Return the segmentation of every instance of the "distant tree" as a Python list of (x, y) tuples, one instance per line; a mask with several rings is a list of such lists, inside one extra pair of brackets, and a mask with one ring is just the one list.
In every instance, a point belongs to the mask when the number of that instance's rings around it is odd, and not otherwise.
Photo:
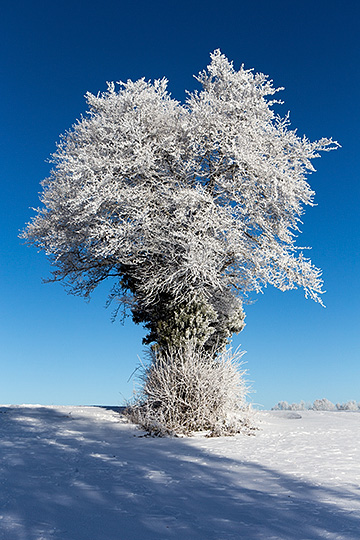
[(201, 92), (190, 93), (184, 106), (170, 97), (165, 79), (147, 82), (143, 79), (119, 84), (119, 90), (110, 82), (107, 92), (98, 95), (86, 94), (89, 110), (62, 138), (52, 158), (54, 167), (49, 178), (43, 182), (42, 206), (22, 236), (48, 255), (54, 268), (53, 280), (65, 282), (70, 292), (88, 297), (99, 283), (109, 278), (116, 279), (108, 300), (116, 299), (119, 308), (129, 308), (136, 323), (144, 323), (149, 331), (146, 341), (162, 347), (195, 337), (208, 350), (223, 346), (232, 334), (243, 329), (242, 298), (251, 291), (259, 291), (268, 283), (282, 290), (302, 287), (306, 295), (320, 302), (321, 274), (293, 243), (305, 205), (311, 205), (314, 194), (305, 180), (306, 174), (314, 170), (311, 161), (319, 152), (336, 148), (337, 144), (330, 139), (311, 142), (288, 129), (289, 119), (276, 116), (271, 107), (277, 100), (266, 100), (277, 92), (266, 76), (241, 68), (236, 72), (232, 64), (217, 50), (211, 56), (211, 64), (196, 79), (202, 86)]
[(290, 406), (288, 402), (286, 401), (280, 401), (274, 407), (273, 406), (271, 410), (290, 410)]
[(356, 411), (360, 409), (360, 403), (358, 403), (354, 400), (352, 400), (342, 404), (336, 404), (336, 406), (337, 410), (342, 411)]
[(335, 410), (335, 405), (327, 399), (325, 398), (321, 399), (318, 399), (314, 401), (312, 408), (314, 410), (331, 411)]
[(272, 410), (277, 410), (298, 411), (302, 411), (307, 410), (311, 408), (311, 404), (307, 403), (302, 400), (300, 403), (294, 403), (290, 404), (286, 401), (282, 401), (278, 402), (278, 404), (273, 407), (272, 406)]

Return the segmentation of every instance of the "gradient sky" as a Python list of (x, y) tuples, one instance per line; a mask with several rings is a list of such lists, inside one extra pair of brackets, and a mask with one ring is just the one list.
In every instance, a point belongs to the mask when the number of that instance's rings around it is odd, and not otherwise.
[(167, 77), (172, 96), (183, 101), (186, 89), (193, 90), (197, 84), (193, 77), (209, 63), (209, 53), (218, 47), (238, 68), (241, 64), (269, 75), (276, 86), (284, 86), (282, 114), (290, 110), (291, 126), (312, 139), (331, 136), (343, 146), (313, 163), (318, 171), (309, 178), (318, 206), (307, 210), (298, 244), (314, 248), (307, 255), (324, 271), (326, 308), (305, 299), (301, 290), (284, 293), (268, 288), (247, 307), (247, 327), (232, 343), (248, 351), (244, 358), (255, 392), (250, 399), (268, 409), (280, 400), (297, 401), (326, 397), (335, 403), (360, 398), (359, 279), (359, 172), (360, 4), (356, 1), (237, 0), (129, 1), (16, 0), (3, 4), (0, 21), (0, 121), (1, 238), (0, 301), (0, 403), (81, 404), (120, 404), (132, 394), (133, 380), (127, 381), (145, 352), (141, 343), (145, 331), (128, 320), (125, 325), (110, 322), (111, 311), (104, 309), (108, 289), (103, 284), (90, 302), (66, 294), (60, 284), (42, 284), (50, 271), (45, 256), (21, 244), (17, 233), (33, 215), (31, 208), (38, 206), (39, 182), (50, 173), (47, 160), (61, 134), (85, 111), (84, 93), (106, 90), (106, 81)]

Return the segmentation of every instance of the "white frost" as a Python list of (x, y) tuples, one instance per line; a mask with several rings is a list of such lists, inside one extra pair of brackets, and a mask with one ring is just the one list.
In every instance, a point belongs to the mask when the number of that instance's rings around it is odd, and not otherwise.
[(265, 75), (241, 68), (238, 72), (219, 50), (211, 54), (211, 64), (196, 78), (202, 87), (200, 92), (189, 93), (185, 105), (175, 101), (168, 92), (166, 79), (148, 82), (143, 79), (121, 83), (118, 92), (112, 82), (106, 92), (97, 96), (87, 93), (89, 112), (62, 139), (53, 157), (54, 168), (49, 179), (43, 182), (44, 190), (41, 199), (43, 206), (22, 236), (50, 256), (55, 269), (53, 278), (66, 281), (72, 293), (88, 296), (101, 281), (113, 276), (119, 282), (114, 293), (122, 305), (131, 307), (133, 299), (122, 281), (123, 275), (132, 277), (136, 284), (137, 301), (143, 307), (151, 304), (162, 291), (179, 301), (201, 290), (210, 296), (219, 291), (230, 290), (242, 297), (250, 291), (261, 291), (268, 283), (282, 290), (302, 287), (307, 295), (319, 302), (322, 289), (321, 272), (294, 246), (305, 205), (313, 205), (314, 193), (305, 179), (314, 169), (312, 162), (321, 152), (337, 148), (338, 143), (326, 138), (313, 142), (289, 129), (289, 119), (277, 116), (272, 108), (277, 90)]

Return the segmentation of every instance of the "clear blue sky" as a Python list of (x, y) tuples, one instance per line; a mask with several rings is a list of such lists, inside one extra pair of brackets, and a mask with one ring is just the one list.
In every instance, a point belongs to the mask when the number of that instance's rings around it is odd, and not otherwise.
[(60, 284), (43, 284), (41, 280), (49, 275), (49, 266), (44, 255), (22, 245), (17, 235), (34, 213), (29, 209), (38, 205), (39, 182), (49, 174), (48, 158), (60, 136), (85, 110), (84, 92), (104, 91), (107, 81), (167, 76), (173, 97), (184, 99), (184, 89), (195, 89), (196, 81), (192, 78), (209, 63), (209, 53), (219, 47), (238, 68), (241, 64), (270, 75), (276, 86), (285, 86), (283, 114), (290, 110), (292, 126), (312, 140), (332, 135), (343, 147), (314, 162), (318, 172), (309, 178), (319, 205), (306, 211), (300, 245), (312, 245), (311, 259), (324, 270), (326, 309), (304, 298), (301, 291), (282, 293), (269, 289), (247, 308), (247, 328), (233, 340), (235, 347), (241, 343), (254, 389), (253, 401), (269, 408), (280, 400), (295, 401), (326, 397), (335, 402), (360, 399), (359, 262), (359, 130), (360, 46), (359, 33), (360, 5), (357, 1), (287, 0), (159, 1), (83, 0), (23, 1), (6, 2), (1, 9), (0, 32), (1, 75), (0, 90), (1, 267), (0, 272), (0, 403), (82, 404), (121, 404), (123, 397), (131, 397), (133, 383), (126, 382), (143, 354), (143, 329), (128, 321), (125, 326), (110, 322), (110, 312), (104, 308), (107, 288), (98, 289), (90, 303), (66, 294)]

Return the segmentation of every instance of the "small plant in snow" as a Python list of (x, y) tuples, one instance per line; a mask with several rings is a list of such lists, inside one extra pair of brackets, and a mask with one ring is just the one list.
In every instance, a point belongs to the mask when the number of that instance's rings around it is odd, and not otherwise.
[(177, 349), (169, 349), (166, 353), (153, 350), (150, 354), (151, 360), (148, 366), (143, 366), (140, 376), (141, 387), (135, 403), (127, 409), (129, 418), (153, 435), (182, 434), (189, 435), (196, 431), (207, 431), (210, 436), (230, 435), (251, 429), (249, 408), (244, 401), (249, 390), (244, 378), (245, 372), (240, 361), (243, 353), (238, 350), (234, 352), (230, 349), (224, 351), (216, 357), (199, 349), (191, 341)]

